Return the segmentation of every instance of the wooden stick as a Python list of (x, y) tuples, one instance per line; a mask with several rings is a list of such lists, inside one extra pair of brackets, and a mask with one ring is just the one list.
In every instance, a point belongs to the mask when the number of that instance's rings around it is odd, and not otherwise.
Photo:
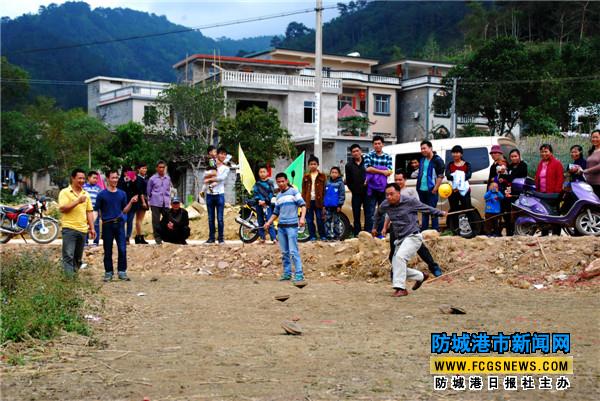
[(549, 262), (548, 258), (547, 257), (540, 241), (539, 238), (536, 238), (538, 245), (540, 249), (542, 255), (546, 263), (549, 268), (552, 268), (552, 266)]
[(451, 215), (463, 213), (475, 210), (475, 208), (469, 208), (471, 209), (466, 209), (458, 211), (451, 212), (447, 213), (447, 215), (445, 216)]
[(425, 284), (431, 283), (437, 280), (445, 277), (449, 275), (454, 274), (461, 271), (472, 267), (475, 266), (473, 263), (462, 268), (460, 268), (451, 272), (445, 273), (441, 276), (433, 278), (434, 279), (429, 280), (424, 283)]

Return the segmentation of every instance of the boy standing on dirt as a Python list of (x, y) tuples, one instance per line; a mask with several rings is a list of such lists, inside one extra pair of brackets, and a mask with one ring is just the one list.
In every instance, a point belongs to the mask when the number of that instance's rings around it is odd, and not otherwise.
[(338, 215), (345, 201), (345, 186), (341, 174), (341, 170), (335, 166), (330, 169), (330, 176), (326, 184), (324, 202), (326, 217), (325, 227), (327, 240), (331, 240), (340, 239), (343, 233), (341, 232), (336, 232), (336, 224), (338, 217)]
[[(316, 156), (311, 155), (308, 160), (309, 172), (304, 175), (302, 182), (302, 197), (307, 207), (307, 224), (311, 241), (316, 241), (317, 237), (317, 230), (321, 240), (325, 240), (325, 231), (323, 219), (323, 210), (324, 192), (326, 180), (326, 175), (319, 171), (319, 160)], [(315, 226), (316, 219), (316, 228)]]
[[(268, 179), (268, 171), (265, 165), (259, 167), (258, 171), (259, 179), (253, 187), (253, 195), (254, 199), (258, 204), (257, 209), (257, 220), (260, 227), (271, 217), (272, 209), (271, 201), (274, 196), (274, 187), (272, 181)], [(265, 231), (262, 227), (258, 230), (261, 243), (264, 243), (266, 238)], [(274, 228), (269, 228), (269, 234), (272, 242), (276, 243), (276, 234)]]
[(437, 209), (424, 204), (418, 200), (410, 197), (401, 197), (401, 187), (395, 183), (391, 183), (386, 186), (385, 192), (386, 200), (382, 202), (375, 214), (375, 225), (372, 231), (372, 236), (377, 236), (377, 224), (382, 223), (387, 213), (390, 220), (396, 239), (396, 248), (392, 262), (394, 297), (400, 297), (409, 295), (404, 286), (407, 278), (416, 281), (411, 289), (417, 290), (428, 277), (428, 273), (423, 273), (418, 270), (407, 267), (408, 260), (415, 256), (423, 241), (417, 222), (417, 212), (429, 213), (436, 216), (445, 216), (446, 212)]
[[(291, 266), (293, 261), (295, 268), (295, 272), (294, 281), (300, 282), (304, 280), (304, 276), (302, 268), (302, 264), (298, 248), (297, 235), (298, 237), (298, 227), (302, 227), (305, 225), (306, 205), (301, 195), (295, 188), (290, 186), (288, 178), (285, 173), (280, 173), (276, 175), (276, 182), (280, 191), (276, 198), (275, 207), (272, 215), (263, 227), (267, 231), (275, 219), (279, 216), (278, 235), (279, 244), (282, 254), (283, 274), (280, 279), (282, 281), (291, 280), (292, 276)], [(298, 219), (298, 208), (302, 210)]]

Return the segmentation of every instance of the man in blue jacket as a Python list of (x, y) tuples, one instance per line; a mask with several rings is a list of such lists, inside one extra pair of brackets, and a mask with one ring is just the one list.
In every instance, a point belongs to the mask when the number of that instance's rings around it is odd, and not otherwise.
[[(433, 151), (431, 142), (427, 140), (423, 140), (420, 144), (422, 157), (420, 161), (418, 178), (416, 187), (420, 201), (425, 204), (434, 208), (437, 206), (438, 198), (438, 189), (444, 177), (445, 167), (443, 160), (436, 154)], [(421, 231), (429, 229), (429, 214), (423, 214), (422, 217)], [(437, 216), (431, 215), (431, 223), (432, 229), (439, 230), (439, 222)]]

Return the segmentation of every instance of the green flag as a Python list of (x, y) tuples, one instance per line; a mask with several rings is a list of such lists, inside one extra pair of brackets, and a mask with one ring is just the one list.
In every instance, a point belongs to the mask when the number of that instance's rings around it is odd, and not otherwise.
[(304, 173), (305, 156), (305, 152), (303, 151), (300, 156), (297, 157), (288, 167), (284, 172), (285, 172), (289, 180), (291, 185), (295, 187), (298, 191), (302, 191), (302, 181)]

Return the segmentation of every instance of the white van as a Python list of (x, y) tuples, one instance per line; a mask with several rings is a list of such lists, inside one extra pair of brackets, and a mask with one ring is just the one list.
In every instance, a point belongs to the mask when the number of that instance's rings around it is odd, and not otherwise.
[[(451, 159), (451, 148), (456, 145), (462, 146), (464, 151), (463, 158), (471, 164), (472, 176), (469, 181), (471, 189), (471, 198), (472, 204), (478, 211), (479, 218), (484, 215), (485, 203), (483, 197), (486, 192), (490, 166), (493, 162), (489, 152), (493, 145), (500, 145), (508, 161), (509, 151), (516, 148), (516, 143), (510, 138), (494, 136), (495, 137), (475, 137), (432, 140), (433, 149), (444, 161), (445, 166)], [(410, 160), (415, 159), (419, 160), (422, 156), (420, 150), (420, 141), (385, 146), (383, 151), (391, 155), (394, 171), (399, 170), (410, 172)], [(439, 198), (438, 208), (448, 211), (449, 207), (448, 200)], [(417, 179), (410, 179), (406, 182), (409, 187), (415, 187)], [(392, 174), (388, 180), (392, 183), (394, 178)], [(440, 223), (445, 224), (442, 218)]]

